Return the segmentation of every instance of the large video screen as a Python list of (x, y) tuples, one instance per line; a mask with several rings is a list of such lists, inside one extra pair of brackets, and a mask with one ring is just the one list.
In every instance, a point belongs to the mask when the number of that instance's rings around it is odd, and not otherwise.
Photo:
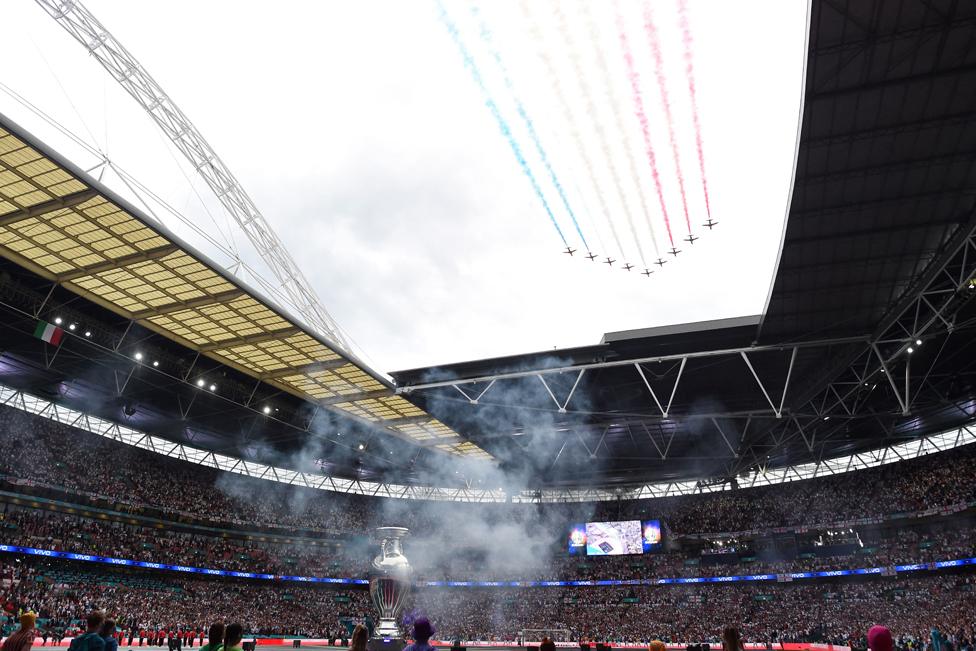
[(641, 554), (660, 550), (662, 546), (662, 534), (660, 522), (656, 520), (640, 521), (636, 519), (626, 521), (598, 522), (578, 523), (571, 526), (568, 542), (568, 553), (574, 555), (599, 556)]

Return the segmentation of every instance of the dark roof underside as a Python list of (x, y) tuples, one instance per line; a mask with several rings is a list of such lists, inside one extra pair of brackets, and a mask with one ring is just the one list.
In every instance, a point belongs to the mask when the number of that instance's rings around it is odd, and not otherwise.
[(761, 331), (762, 341), (777, 341), (871, 333), (888, 310), (958, 229), (973, 219), (976, 164), (976, 3), (955, 1), (877, 0), (870, 2), (840, 2), (821, 0), (812, 3), (810, 46), (803, 120), (793, 195), (780, 264)]

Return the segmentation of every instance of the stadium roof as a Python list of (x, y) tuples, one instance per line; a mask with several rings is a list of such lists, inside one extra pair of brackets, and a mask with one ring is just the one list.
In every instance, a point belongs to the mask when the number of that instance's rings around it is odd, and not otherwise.
[(308, 330), (296, 319), (188, 246), (165, 228), (43, 146), (10, 121), (0, 115), (0, 255), (98, 305), (253, 378), (321, 406), (413, 442), (463, 457), (488, 458), (487, 454), (471, 442), (462, 440), (452, 429), (393, 392), (390, 384), (348, 353)]
[(952, 237), (972, 217), (976, 187), (976, 4), (947, 1), (898, 0), (863, 2), (812, 1), (804, 105), (791, 204), (779, 263), (759, 337), (764, 342), (871, 332)]
[(747, 471), (817, 461), (920, 436), (974, 418), (973, 279), (976, 274), (976, 6), (967, 3), (906, 1), (852, 3), (812, 0), (805, 91), (792, 197), (777, 271), (763, 317), (611, 334), (596, 346), (393, 373), (399, 389), (494, 454), (550, 485), (612, 484), (716, 476), (719, 482)]

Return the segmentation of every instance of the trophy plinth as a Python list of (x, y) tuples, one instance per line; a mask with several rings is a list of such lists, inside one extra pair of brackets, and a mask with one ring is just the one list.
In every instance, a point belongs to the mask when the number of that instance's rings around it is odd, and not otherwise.
[(401, 541), (410, 533), (406, 527), (378, 527), (375, 532), (380, 541), (381, 552), (372, 562), (369, 577), (369, 585), (370, 595), (378, 614), (378, 623), (369, 644), (370, 651), (398, 651), (404, 646), (404, 639), (398, 623), (411, 587), (411, 571), (409, 563), (403, 553)]

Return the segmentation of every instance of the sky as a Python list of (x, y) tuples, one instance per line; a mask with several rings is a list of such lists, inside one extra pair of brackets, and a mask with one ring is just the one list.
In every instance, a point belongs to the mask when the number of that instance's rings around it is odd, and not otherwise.
[[(775, 269), (789, 197), (802, 88), (806, 3), (800, 0), (686, 0), (687, 41), (678, 0), (652, 0), (650, 34), (640, 0), (598, 2), (425, 0), (230, 2), (85, 0), (85, 5), (135, 56), (198, 127), (261, 210), (360, 356), (379, 372), (596, 343), (607, 332), (762, 313)], [(34, 0), (9, 0), (3, 8), (7, 37), (0, 42), (1, 82), (85, 140), (184, 214), (186, 223), (156, 209), (167, 226), (223, 266), (239, 256), (265, 278), (271, 275), (210, 193), (139, 106)], [(87, 170), (99, 161), (2, 91), (0, 110)], [(126, 197), (134, 196), (113, 170), (99, 167), (93, 173)], [(710, 205), (707, 210), (695, 134), (700, 135)], [(691, 53), (699, 129), (685, 66)], [(671, 256), (666, 213), (679, 255)], [(711, 231), (701, 226), (709, 215), (720, 224)], [(653, 153), (661, 194), (648, 155), (647, 140)], [(687, 244), (688, 226), (700, 240)]]

